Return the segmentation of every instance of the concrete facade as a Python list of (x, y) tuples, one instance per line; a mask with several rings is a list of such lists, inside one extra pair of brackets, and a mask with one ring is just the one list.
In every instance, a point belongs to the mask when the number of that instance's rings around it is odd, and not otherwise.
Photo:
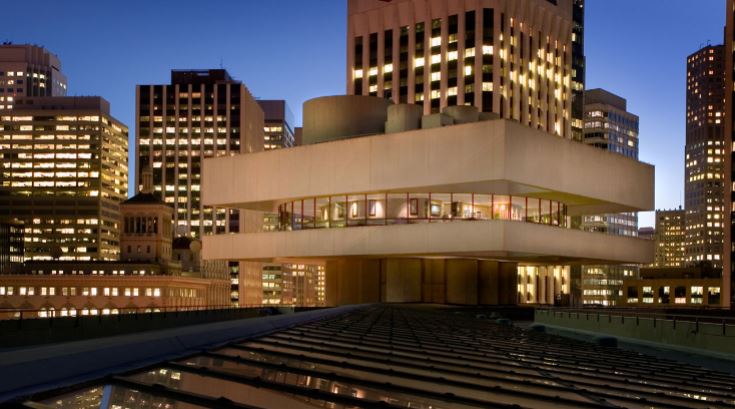
[[(346, 128), (345, 139), (270, 152), (208, 159), (204, 162), (202, 193), (205, 204), (280, 214), (275, 230), (204, 237), (204, 257), (208, 259), (234, 259), (256, 264), (278, 260), (312, 260), (326, 263), (326, 305), (368, 302), (428, 302), (470, 305), (482, 304), (559, 303), (569, 295), (569, 263), (651, 263), (653, 252), (652, 241), (566, 229), (570, 215), (597, 212), (635, 211), (653, 208), (653, 166), (569, 141), (505, 120), (490, 120), (355, 138)], [(594, 174), (613, 173), (617, 176), (609, 184), (596, 184)], [(236, 178), (221, 175), (243, 175)]]

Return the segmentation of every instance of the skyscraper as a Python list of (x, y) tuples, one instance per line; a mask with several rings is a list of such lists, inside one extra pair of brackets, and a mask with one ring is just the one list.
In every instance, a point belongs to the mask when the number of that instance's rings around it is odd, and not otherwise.
[(263, 150), (263, 138), (264, 119), (263, 112), (246, 87), (239, 81), (234, 80), (224, 69), (207, 70), (172, 70), (171, 83), (163, 85), (138, 85), (136, 91), (136, 157), (138, 158), (136, 192), (140, 190), (142, 169), (152, 167), (154, 191), (160, 194), (164, 202), (174, 207), (174, 219), (175, 233), (198, 238), (210, 233), (236, 232), (240, 230), (240, 215), (238, 211), (228, 209), (203, 206), (200, 198), (201, 180), (201, 163), (203, 158), (253, 152)]
[[(584, 143), (618, 154), (635, 159), (638, 159), (638, 116), (628, 112), (626, 100), (603, 89), (594, 89), (584, 92)], [(604, 265), (584, 265), (581, 272), (582, 302), (588, 304), (615, 305), (622, 289), (623, 278), (635, 276), (637, 270), (636, 266), (624, 265), (608, 266)], [(637, 213), (618, 213), (582, 217), (582, 230), (598, 232), (622, 236), (637, 237)]]
[(494, 113), (503, 118), (516, 120), (525, 125), (572, 139), (572, 43), (574, 25), (582, 23), (584, 18), (573, 20), (573, 5), (583, 11), (583, 3), (574, 4), (572, 0), (519, 0), (434, 2), (426, 0), (350, 0), (348, 4), (347, 94), (387, 97), (397, 103), (413, 103), (422, 105), (425, 113), (439, 112), (447, 106), (472, 105), (484, 113)]
[(725, 55), (725, 138), (728, 143), (730, 152), (725, 155), (725, 199), (724, 203), (730, 208), (725, 210), (725, 221), (724, 238), (722, 302), (723, 307), (731, 307), (733, 290), (732, 285), (733, 262), (735, 254), (735, 246), (733, 242), (733, 225), (735, 209), (735, 189), (731, 186), (735, 178), (735, 169), (733, 169), (733, 157), (735, 153), (731, 148), (735, 143), (735, 131), (734, 127), (735, 115), (735, 89), (734, 84), (735, 76), (735, 0), (726, 0)]
[(119, 203), (127, 197), (127, 162), (128, 128), (110, 115), (109, 103), (100, 97), (25, 97), (17, 100), (13, 110), (0, 117), (0, 216), (13, 216), (25, 223), (25, 259), (98, 260), (117, 260), (119, 256)]
[(572, 129), (573, 140), (583, 141), (584, 94), (586, 79), (586, 59), (584, 49), (584, 30), (585, 0), (573, 0), (573, 10), (572, 14), (573, 18), (572, 47)]
[(13, 109), (18, 98), (26, 96), (65, 96), (67, 91), (67, 79), (61, 71), (61, 63), (57, 56), (51, 53), (43, 47), (25, 44), (16, 44), (5, 43), (0, 46), (0, 111), (4, 110)]
[(259, 100), (257, 101), (264, 113), (264, 150), (270, 150), (295, 146), (294, 129), (294, 118), (292, 113), (285, 100)]
[(686, 130), (685, 165), (686, 255), (686, 261), (690, 264), (705, 262), (716, 268), (722, 267), (722, 246), (724, 223), (724, 180), (726, 147), (724, 133), (724, 87), (725, 74), (724, 67), (724, 47), (719, 45), (705, 47), (687, 57)]

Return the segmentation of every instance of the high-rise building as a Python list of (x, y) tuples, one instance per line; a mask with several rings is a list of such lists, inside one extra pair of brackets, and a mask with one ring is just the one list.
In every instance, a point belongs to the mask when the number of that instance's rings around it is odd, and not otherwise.
[(584, 136), (583, 131), (584, 109), (584, 94), (586, 79), (586, 59), (584, 49), (584, 28), (585, 6), (585, 0), (573, 0), (573, 4), (572, 59), (572, 135), (574, 140), (582, 141)]
[(119, 241), (120, 225), (119, 203), (127, 198), (127, 162), (128, 130), (126, 126), (111, 116), (109, 103), (100, 97), (25, 97), (17, 100), (13, 110), (5, 113), (0, 118), (0, 216), (13, 216), (25, 223), (25, 259), (96, 260), (118, 260), (120, 253)]
[(725, 191), (724, 181), (726, 148), (724, 130), (725, 103), (724, 99), (725, 79), (724, 60), (725, 56), (723, 45), (705, 47), (687, 57), (687, 85), (686, 102), (687, 106), (685, 162), (686, 258), (688, 264), (707, 263), (716, 268), (722, 268), (722, 253), (725, 205), (724, 199)]
[(264, 121), (263, 112), (246, 87), (239, 81), (232, 79), (225, 69), (208, 70), (172, 70), (170, 84), (154, 85), (138, 85), (136, 89), (136, 139), (137, 175), (136, 192), (140, 190), (142, 170), (148, 167), (152, 168), (154, 191), (160, 194), (164, 202), (174, 207), (175, 234), (199, 238), (206, 234), (240, 231), (240, 212), (224, 208), (214, 208), (202, 205), (200, 194), (201, 184), (201, 163), (204, 158), (262, 151)]
[(18, 99), (27, 96), (31, 97), (46, 96), (65, 96), (67, 92), (67, 81), (65, 76), (61, 71), (61, 63), (58, 57), (42, 47), (33, 45), (4, 43), (0, 47), (0, 111), (13, 109)]
[(728, 145), (725, 149), (729, 151), (725, 156), (725, 200), (725, 206), (729, 207), (725, 212), (724, 246), (722, 284), (722, 306), (730, 308), (732, 302), (733, 288), (732, 276), (735, 265), (735, 243), (733, 243), (733, 235), (735, 216), (735, 189), (732, 185), (735, 180), (735, 169), (733, 169), (733, 159), (735, 152), (732, 148), (735, 144), (735, 129), (734, 125), (735, 119), (735, 0), (726, 0), (725, 56), (725, 139)]
[(295, 146), (294, 123), (294, 118), (292, 113), (285, 100), (259, 100), (257, 101), (264, 113), (264, 150), (270, 150)]
[(568, 0), (466, 0), (447, 2), (423, 0), (349, 0), (348, 5), (347, 69), (347, 94), (385, 97), (396, 103), (413, 103), (422, 105), (425, 114), (440, 112), (450, 105), (475, 105), (482, 113), (492, 113), (550, 133), (572, 139), (572, 83), (574, 26), (583, 22), (583, 18), (573, 19), (573, 8), (583, 12), (583, 4)]
[(655, 222), (656, 224), (654, 237), (655, 245), (655, 257), (653, 267), (659, 268), (684, 267), (686, 263), (686, 234), (685, 211), (682, 208), (669, 210), (657, 210), (655, 214)]
[[(628, 112), (626, 100), (603, 89), (594, 89), (584, 92), (584, 143), (611, 152), (635, 159), (638, 159), (638, 139), (639, 121), (637, 116)], [(617, 305), (621, 293), (624, 278), (636, 276), (637, 267), (628, 265), (583, 265), (581, 271), (582, 304)], [(623, 236), (636, 237), (638, 229), (636, 212), (586, 216), (582, 218), (581, 228), (585, 230)]]

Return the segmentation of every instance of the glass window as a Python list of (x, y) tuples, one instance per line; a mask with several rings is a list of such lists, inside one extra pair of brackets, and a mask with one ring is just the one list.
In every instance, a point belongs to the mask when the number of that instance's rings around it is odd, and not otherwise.
[(336, 227), (343, 227), (346, 225), (347, 207), (347, 196), (335, 196), (331, 198), (331, 220), (330, 225)]
[(473, 198), (471, 194), (466, 194), (456, 193), (452, 195), (452, 204), (451, 213), (453, 219), (471, 219), (473, 215)]
[(522, 221), (525, 219), (526, 203), (526, 197), (512, 196), (511, 199), (511, 219), (517, 221)]
[(708, 301), (707, 301), (709, 305), (719, 304), (720, 302), (720, 287), (708, 287)]
[(386, 223), (386, 216), (385, 199), (386, 195), (382, 194), (373, 194), (367, 196), (367, 215), (368, 213), (367, 222), (368, 225), (382, 225)]
[(430, 212), (430, 216), (432, 220), (451, 220), (451, 203), (452, 199), (450, 194), (438, 193), (432, 193), (431, 196)]
[(329, 197), (324, 197), (322, 198), (316, 198), (316, 228), (325, 228), (330, 227), (329, 222), (330, 218), (329, 203)]
[(349, 195), (348, 198), (348, 226), (354, 226), (365, 225), (366, 217), (366, 208), (365, 195)]
[(510, 197), (503, 195), (493, 195), (493, 219), (500, 220), (506, 220), (510, 219), (511, 212), (511, 208)]
[(491, 205), (492, 199), (491, 195), (474, 194), (474, 214), (473, 216), (475, 219), (486, 220), (491, 218)]

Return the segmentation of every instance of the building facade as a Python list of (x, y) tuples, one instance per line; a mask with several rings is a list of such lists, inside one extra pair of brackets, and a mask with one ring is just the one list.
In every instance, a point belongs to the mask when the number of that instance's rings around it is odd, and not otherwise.
[(65, 76), (61, 71), (61, 63), (58, 57), (42, 47), (33, 45), (5, 43), (0, 46), (0, 111), (13, 109), (18, 98), (26, 97), (55, 96), (65, 96), (67, 92), (67, 81)]
[(13, 274), (19, 272), (22, 267), (24, 259), (24, 228), (23, 223), (17, 220), (9, 218), (0, 219), (0, 274)]
[(719, 269), (716, 270), (710, 267), (666, 267), (662, 268), (642, 268), (638, 279), (629, 279), (625, 281), (625, 294), (623, 305), (634, 307), (673, 308), (720, 308), (722, 303), (721, 290), (721, 274)]
[(686, 214), (684, 210), (680, 208), (671, 210), (657, 210), (655, 214), (655, 256), (654, 267), (659, 268), (678, 268), (686, 266)]
[(725, 165), (726, 147), (724, 130), (725, 104), (724, 92), (725, 88), (724, 45), (705, 47), (687, 57), (687, 89), (686, 100), (687, 104), (685, 166), (686, 250), (686, 259), (688, 263), (710, 263), (716, 268), (722, 268), (722, 261), (725, 209)]
[(151, 167), (153, 174), (154, 191), (159, 194), (164, 202), (174, 208), (174, 230), (176, 234), (199, 238), (207, 234), (239, 231), (241, 222), (239, 212), (224, 208), (212, 208), (203, 205), (200, 200), (201, 180), (201, 163), (204, 158), (261, 151), (263, 147), (263, 112), (243, 83), (232, 79), (225, 69), (209, 70), (172, 70), (170, 84), (152, 85), (137, 85), (136, 90), (136, 155), (138, 159), (136, 192), (140, 191), (142, 170)]
[[(569, 264), (619, 264), (652, 262), (653, 243), (647, 240), (569, 229), (571, 215), (615, 213), (653, 208), (653, 168), (634, 159), (568, 141), (508, 120), (481, 120), (475, 107), (447, 107), (441, 115), (442, 127), (419, 106), (393, 105), (376, 96), (321, 97), (307, 102), (304, 109), (303, 147), (205, 160), (202, 186), (205, 205), (227, 204), (247, 210), (272, 211), (280, 216), (277, 230), (206, 236), (203, 248), (205, 258), (261, 262), (268, 259), (297, 264), (306, 259), (325, 264), (325, 305), (367, 302), (427, 302), (470, 305), (485, 304), (556, 303), (569, 297)], [(615, 174), (620, 183), (610, 184), (590, 183), (586, 173)], [(248, 179), (234, 176), (250, 172), (271, 176), (266, 179)], [(391, 129), (391, 133), (366, 136), (364, 130)], [(252, 272), (260, 280), (261, 269)]]
[(585, 0), (573, 0), (573, 10), (572, 14), (573, 20), (572, 43), (572, 129), (573, 140), (582, 141), (584, 136), (584, 98), (586, 79), (586, 60), (584, 48), (584, 40)]
[(730, 209), (725, 211), (724, 248), (723, 260), (722, 293), (723, 307), (731, 307), (732, 299), (734, 294), (732, 276), (735, 269), (735, 245), (733, 241), (735, 227), (733, 223), (735, 212), (735, 187), (731, 186), (735, 178), (735, 170), (732, 166), (735, 153), (735, 131), (734, 123), (735, 117), (735, 0), (726, 0), (725, 54), (725, 136), (730, 152), (725, 155), (725, 197), (724, 202)]
[(41, 260), (117, 260), (120, 255), (120, 220), (119, 205), (127, 196), (127, 160), (128, 130), (126, 126), (111, 116), (108, 102), (99, 97), (25, 97), (17, 100), (14, 109), (0, 116), (0, 216), (19, 218), (25, 225), (25, 258)]
[[(572, 104), (573, 38), (582, 39), (579, 28), (584, 19), (579, 14), (584, 5), (570, 0), (467, 0), (448, 2), (437, 0), (349, 0), (348, 6), (347, 67), (347, 94), (379, 96), (401, 104), (407, 103), (421, 105), (425, 114), (441, 112), (446, 106), (467, 105), (477, 107), (479, 111), (518, 121), (524, 125), (572, 139)], [(574, 37), (575, 24), (580, 37)]]
[[(637, 116), (627, 111), (627, 100), (602, 89), (584, 91), (584, 143), (613, 153), (636, 159), (638, 158), (638, 142), (639, 120)], [(629, 265), (604, 266), (600, 265), (589, 266), (585, 265), (581, 269), (582, 304), (616, 305), (621, 295), (624, 278), (635, 277), (638, 267)], [(582, 218), (581, 228), (584, 230), (631, 237), (637, 236), (638, 230), (637, 213), (619, 213), (588, 216)]]
[(285, 100), (257, 100), (258, 103), (264, 113), (264, 150), (268, 150), (292, 147), (295, 146), (294, 126), (295, 124), (293, 115)]

